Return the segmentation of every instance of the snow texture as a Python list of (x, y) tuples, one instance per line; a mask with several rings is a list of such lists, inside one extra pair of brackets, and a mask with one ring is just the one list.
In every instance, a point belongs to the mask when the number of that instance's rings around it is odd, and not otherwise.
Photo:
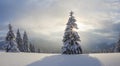
[(85, 54), (69, 55), (54, 54), (50, 54), (36, 53), (7, 53), (1, 52), (0, 55), (0, 66), (120, 66), (120, 53), (116, 53), (100, 54)]

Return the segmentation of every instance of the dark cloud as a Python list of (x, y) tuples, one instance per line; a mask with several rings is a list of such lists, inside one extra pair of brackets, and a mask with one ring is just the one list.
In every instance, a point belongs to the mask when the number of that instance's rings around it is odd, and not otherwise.
[(19, 14), (23, 11), (21, 10), (24, 10), (23, 6), (24, 8), (26, 4), (26, 1), (22, 0), (10, 0), (12, 1), (8, 0), (0, 0), (0, 20), (1, 22), (5, 22), (8, 21), (6, 22), (13, 20), (11, 19), (15, 19), (18, 15)]

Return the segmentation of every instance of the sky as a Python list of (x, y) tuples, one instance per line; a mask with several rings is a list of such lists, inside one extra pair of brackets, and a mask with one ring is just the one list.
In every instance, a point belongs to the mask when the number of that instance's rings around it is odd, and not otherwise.
[(63, 45), (62, 41), (64, 33), (65, 27), (66, 29), (66, 24), (68, 21), (69, 16), (69, 12), (72, 10), (74, 12), (74, 16), (77, 21), (76, 23), (78, 24), (79, 30), (78, 30), (80, 37), (81, 41), (81, 45), (83, 48), (87, 47), (94, 45), (106, 43), (105, 44), (115, 43), (117, 41), (120, 31), (120, 0), (0, 0), (0, 37), (5, 37), (8, 30), (8, 25), (10, 22), (13, 26), (13, 29), (16, 34), (17, 29), (19, 28), (21, 32), (21, 35), (25, 30), (28, 34), (29, 38), (32, 42), (34, 44), (38, 47), (42, 48), (43, 49), (51, 50), (60, 51), (61, 46)]

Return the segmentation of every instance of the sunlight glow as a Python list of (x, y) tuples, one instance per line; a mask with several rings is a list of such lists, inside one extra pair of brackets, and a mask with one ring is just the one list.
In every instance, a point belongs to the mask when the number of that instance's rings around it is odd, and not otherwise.
[(80, 30), (73, 28), (72, 31), (78, 32)]
[(78, 31), (87, 31), (91, 29), (94, 29), (94, 27), (90, 25), (86, 25), (82, 23), (78, 23), (76, 22), (78, 26)]

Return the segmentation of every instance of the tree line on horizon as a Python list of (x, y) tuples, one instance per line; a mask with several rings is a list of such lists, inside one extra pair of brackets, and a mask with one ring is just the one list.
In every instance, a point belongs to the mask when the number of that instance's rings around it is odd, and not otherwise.
[(22, 39), (21, 34), (18, 28), (18, 31), (17, 29), (16, 38), (14, 33), (15, 32), (13, 32), (11, 24), (7, 25), (9, 26), (9, 30), (5, 39), (6, 42), (4, 46), (3, 46), (6, 52), (37, 52), (35, 50), (35, 46), (29, 41), (26, 31), (24, 31), (23, 37)]

